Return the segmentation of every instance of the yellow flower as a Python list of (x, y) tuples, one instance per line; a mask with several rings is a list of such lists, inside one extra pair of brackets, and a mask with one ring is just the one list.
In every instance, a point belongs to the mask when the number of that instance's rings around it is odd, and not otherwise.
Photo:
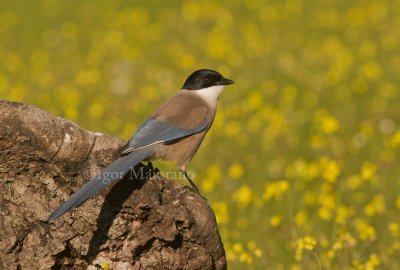
[(378, 79), (380, 78), (382, 73), (381, 68), (378, 63), (372, 61), (367, 63), (362, 66), (362, 71), (367, 79), (374, 80)]
[(198, 18), (202, 17), (202, 10), (200, 5), (192, 1), (185, 1), (186, 2), (183, 2), (182, 11), (182, 15), (186, 21), (195, 22)]
[(354, 175), (350, 177), (346, 180), (346, 185), (349, 189), (353, 189), (353, 190), (358, 188), (363, 183), (362, 178), (358, 175)]
[(222, 173), (220, 167), (216, 165), (211, 165), (207, 170), (207, 176), (211, 178), (213, 178), (217, 180), (221, 180), (220, 179), (222, 175)]
[(364, 210), (364, 213), (368, 216), (373, 216), (377, 214), (383, 214), (385, 211), (385, 204), (384, 197), (381, 195), (377, 195), (375, 196), (374, 196), (370, 203), (365, 206), (363, 210)]
[(364, 241), (372, 241), (376, 239), (376, 232), (374, 227), (368, 224), (368, 223), (361, 219), (356, 219), (354, 222), (355, 227), (357, 232), (358, 232), (360, 239)]
[(247, 207), (249, 205), (253, 198), (253, 194), (251, 190), (248, 186), (245, 185), (241, 187), (236, 191), (234, 192), (232, 196), (234, 201), (235, 201), (240, 204), (239, 205), (243, 207)]
[(244, 251), (243, 245), (240, 243), (235, 243), (232, 248), (233, 251), (238, 254), (243, 253)]
[(237, 254), (235, 254), (231, 248), (226, 245), (227, 246), (223, 245), (225, 246), (226, 255), (226, 259), (229, 263), (229, 261), (233, 261), (237, 260)]
[(319, 134), (315, 134), (310, 136), (309, 141), (310, 144), (313, 149), (319, 150), (323, 148), (326, 142), (325, 141), (324, 137)]
[(291, 164), (286, 168), (285, 173), (286, 177), (291, 178), (299, 177), (303, 177), (307, 165), (305, 161), (301, 159), (297, 160)]
[(395, 241), (393, 244), (393, 249), (396, 250), (400, 250), (400, 241)]
[(258, 248), (255, 250), (254, 251), (255, 256), (259, 258), (262, 257), (262, 253), (263, 254), (261, 249)]
[(272, 227), (276, 227), (279, 226), (282, 220), (282, 216), (280, 215), (274, 215), (276, 216), (272, 216), (270, 219), (270, 223)]
[(376, 266), (380, 265), (380, 261), (379, 256), (375, 254), (371, 254), (368, 261), (366, 262), (365, 267), (364, 269), (367, 270), (373, 270), (377, 267)]
[(330, 259), (331, 259), (335, 258), (336, 254), (337, 253), (333, 250), (331, 249), (327, 251), (326, 256)]
[(222, 175), (222, 174), (221, 170), (219, 166), (214, 164), (209, 167), (208, 168), (206, 172), (206, 176), (201, 182), (202, 189), (207, 193), (212, 192), (217, 184), (218, 183), (220, 182)]
[(281, 181), (274, 182), (267, 184), (263, 195), (263, 198), (267, 201), (271, 200), (273, 198), (278, 201), (281, 200), (283, 195), (288, 191), (289, 187), (289, 182), (285, 180), (279, 180)]
[(324, 192), (318, 196), (318, 200), (321, 205), (329, 209), (335, 209), (336, 207), (336, 199), (334, 195), (332, 194), (327, 194)]
[(239, 255), (239, 260), (240, 262), (244, 262), (248, 264), (251, 264), (253, 262), (253, 258), (249, 253), (245, 252)]
[(247, 244), (247, 246), (250, 251), (254, 251), (257, 247), (257, 245), (255, 241), (249, 241)]
[(205, 178), (205, 179), (201, 181), (201, 185), (202, 189), (205, 193), (209, 193), (213, 191), (214, 190), (216, 185), (216, 181), (215, 181), (211, 178)]
[(322, 157), (320, 160), (320, 164), (322, 176), (325, 180), (331, 183), (335, 182), (337, 178), (340, 174), (341, 173), (341, 169), (339, 164), (337, 161), (329, 159), (328, 157)]
[(375, 176), (377, 168), (376, 165), (373, 164), (368, 162), (365, 162), (362, 167), (361, 170), (361, 177), (366, 180), (372, 179)]
[(347, 220), (351, 214), (351, 211), (346, 207), (342, 206), (337, 209), (336, 220), (335, 220), (337, 224), (345, 225)]
[(342, 241), (344, 246), (349, 247), (353, 247), (357, 244), (357, 240), (349, 233), (347, 232), (340, 235), (340, 241)]
[(306, 237), (300, 238), (296, 241), (296, 252), (295, 256), (296, 260), (300, 261), (302, 258), (303, 253), (306, 249), (306, 251), (311, 251), (315, 249), (317, 243), (314, 237), (306, 236)]
[(303, 175), (306, 180), (310, 180), (316, 178), (319, 174), (320, 173), (320, 169), (317, 163), (313, 162), (313, 163), (308, 164), (305, 169), (304, 174), (305, 175)]
[(389, 222), (388, 228), (391, 233), (392, 236), (394, 237), (398, 237), (400, 233), (400, 227), (398, 223), (391, 222), (390, 224)]
[(302, 225), (306, 222), (307, 218), (306, 214), (302, 211), (298, 212), (295, 216), (295, 223), (298, 225), (296, 226), (300, 226)]
[(254, 241), (249, 241), (247, 246), (248, 246), (249, 251), (253, 252), (256, 257), (259, 258), (262, 256), (262, 252), (261, 249), (258, 248), (256, 242)]
[(328, 221), (332, 220), (333, 215), (331, 211), (328, 208), (324, 207), (320, 207), (318, 210), (318, 214), (321, 219), (324, 220)]
[(111, 264), (107, 262), (103, 262), (105, 263), (102, 263), (99, 265), (96, 266), (100, 266), (101, 269), (107, 270), (111, 270), (112, 269), (110, 265)]
[(392, 147), (396, 147), (400, 145), (400, 131), (398, 131), (394, 133), (391, 137), (389, 143)]
[(98, 119), (103, 115), (104, 107), (103, 103), (100, 101), (95, 101), (97, 102), (93, 102), (88, 108), (89, 113), (92, 118), (94, 119)]
[(303, 246), (305, 250), (312, 250), (314, 249), (316, 245), (316, 241), (315, 238), (311, 237), (304, 237), (300, 242), (302, 246)]
[(229, 211), (228, 204), (225, 202), (216, 202), (212, 204), (212, 207), (215, 213), (217, 222), (219, 225), (223, 225), (228, 223), (229, 221)]
[(263, 96), (260, 91), (251, 91), (247, 99), (247, 104), (249, 108), (255, 110), (261, 108), (263, 104)]
[(340, 125), (337, 119), (333, 116), (329, 114), (326, 111), (322, 110), (316, 113), (315, 120), (317, 124), (317, 125), (322, 132), (326, 134), (332, 134), (337, 131), (340, 127)]
[(242, 165), (239, 163), (234, 163), (229, 167), (228, 174), (231, 178), (236, 179), (242, 178), (244, 170)]

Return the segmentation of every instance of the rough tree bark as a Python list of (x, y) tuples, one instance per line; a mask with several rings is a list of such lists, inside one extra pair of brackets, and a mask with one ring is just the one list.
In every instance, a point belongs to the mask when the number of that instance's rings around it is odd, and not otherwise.
[[(47, 222), (48, 215), (86, 182), (83, 174), (97, 170), (111, 162), (124, 142), (116, 137), (84, 130), (72, 122), (52, 115), (37, 108), (14, 102), (0, 101), (0, 269), (96, 269), (96, 264), (106, 263), (113, 269), (226, 269), (225, 255), (213, 212), (207, 204), (206, 200), (183, 185), (156, 175), (148, 179), (123, 180), (88, 201), (80, 207), (54, 222)], [(151, 171), (143, 165), (138, 165), (135, 170), (142, 170), (144, 175), (150, 175)]]

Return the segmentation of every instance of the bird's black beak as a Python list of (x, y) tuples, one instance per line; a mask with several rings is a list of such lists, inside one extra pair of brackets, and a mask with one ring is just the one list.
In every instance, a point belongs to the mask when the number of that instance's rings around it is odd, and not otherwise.
[(234, 81), (226, 78), (222, 78), (217, 84), (218, 85), (229, 85), (234, 84)]

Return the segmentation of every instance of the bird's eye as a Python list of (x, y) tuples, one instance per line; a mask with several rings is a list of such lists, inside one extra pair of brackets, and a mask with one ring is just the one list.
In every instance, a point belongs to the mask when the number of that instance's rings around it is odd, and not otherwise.
[(210, 79), (209, 78), (205, 78), (205, 82), (208, 83), (210, 83)]

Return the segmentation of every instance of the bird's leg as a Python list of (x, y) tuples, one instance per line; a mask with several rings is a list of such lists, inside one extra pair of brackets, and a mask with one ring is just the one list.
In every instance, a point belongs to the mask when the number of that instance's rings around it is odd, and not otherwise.
[(194, 191), (199, 194), (200, 194), (199, 191), (198, 187), (195, 184), (192, 179), (191, 179), (186, 171), (187, 170), (181, 170), (181, 171), (189, 182), (190, 182), (191, 185), (193, 190)]
[(153, 170), (154, 168), (154, 167), (151, 161), (148, 161), (147, 166), (147, 167), (149, 170)]
[(160, 170), (158, 168), (154, 168), (154, 167), (151, 161), (148, 161), (147, 166), (147, 167), (150, 171), (156, 175), (159, 175), (160, 174)]

